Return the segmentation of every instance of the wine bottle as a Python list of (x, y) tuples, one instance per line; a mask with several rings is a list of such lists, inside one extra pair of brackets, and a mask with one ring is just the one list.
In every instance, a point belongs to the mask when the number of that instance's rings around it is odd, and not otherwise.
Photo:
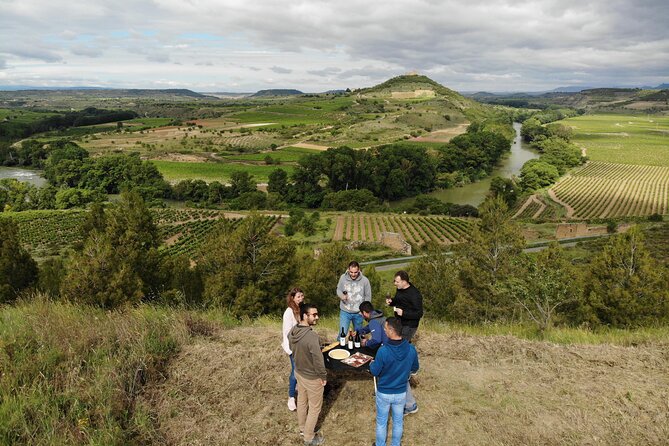
[(354, 340), (354, 346), (357, 350), (358, 349), (361, 347), (361, 338), (359, 332), (356, 331), (355, 337)]
[(348, 348), (349, 350), (353, 350), (354, 346), (354, 343), (352, 331), (349, 331), (348, 342)]
[(344, 328), (342, 325), (341, 331), (339, 337), (339, 342), (341, 347), (345, 347), (346, 343), (346, 333)]

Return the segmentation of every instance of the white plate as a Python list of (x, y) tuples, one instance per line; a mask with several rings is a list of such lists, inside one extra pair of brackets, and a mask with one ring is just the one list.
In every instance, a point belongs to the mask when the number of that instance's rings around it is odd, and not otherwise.
[(349, 351), (338, 348), (339, 349), (334, 349), (329, 352), (328, 355), (330, 358), (339, 360), (347, 358), (351, 355)]

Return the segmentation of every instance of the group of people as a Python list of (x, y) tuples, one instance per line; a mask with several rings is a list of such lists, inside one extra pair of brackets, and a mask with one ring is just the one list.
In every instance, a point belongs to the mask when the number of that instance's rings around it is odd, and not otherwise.
[[(352, 324), (354, 330), (363, 336), (361, 344), (369, 349), (378, 349), (369, 369), (376, 380), (376, 437), (375, 446), (386, 446), (388, 415), (392, 413), (392, 437), (391, 446), (399, 446), (403, 431), (403, 416), (418, 412), (418, 406), (410, 387), (409, 378), (418, 371), (419, 365), (417, 351), (411, 343), (423, 314), (422, 295), (410, 282), (407, 271), (398, 271), (394, 277), (395, 295), (391, 298), (389, 292), (386, 298), (386, 304), (393, 307), (394, 316), (386, 319), (381, 311), (375, 310), (371, 302), (372, 293), (369, 281), (362, 273), (358, 262), (352, 261), (338, 282), (336, 293), (340, 301), (340, 331), (347, 332)], [(315, 305), (304, 302), (304, 292), (298, 288), (292, 288), (287, 295), (287, 308), (283, 316), (283, 349), (290, 358), (289, 397), (287, 405), (291, 411), (297, 410), (298, 424), (305, 446), (321, 445), (324, 441), (323, 434), (314, 430), (322, 407), (324, 388), (327, 382), (327, 373), (318, 335), (312, 329), (319, 319), (318, 309)]]

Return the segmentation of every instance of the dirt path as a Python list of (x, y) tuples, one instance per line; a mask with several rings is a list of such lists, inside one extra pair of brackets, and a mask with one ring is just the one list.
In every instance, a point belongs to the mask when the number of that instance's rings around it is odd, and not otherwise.
[(345, 222), (343, 216), (338, 216), (336, 222), (335, 230), (333, 240), (335, 241), (339, 241), (343, 239)]
[[(421, 326), (417, 340), (421, 369), (415, 382), (414, 391), (420, 411), (405, 419), (403, 444), (415, 446), (454, 445), (664, 445), (669, 435), (669, 346), (661, 343), (625, 347), (606, 345), (580, 345), (568, 346), (521, 340), (508, 336), (472, 336), (459, 333), (436, 334)], [(280, 346), (281, 325), (266, 322), (248, 327), (215, 331), (211, 337), (198, 338), (194, 344), (185, 346), (169, 366), (167, 379), (161, 384), (147, 388), (136, 406), (156, 422), (157, 430), (152, 438), (142, 438), (142, 444), (167, 445), (240, 445), (277, 446), (301, 444), (295, 413), (286, 408), (289, 361)], [(372, 380), (366, 376), (347, 380), (330, 375), (320, 425), (328, 445), (342, 446), (371, 444), (374, 439), (375, 410)], [(335, 331), (316, 326), (315, 330), (328, 342), (337, 337)]]
[(573, 218), (575, 212), (574, 208), (570, 206), (570, 205), (558, 198), (552, 188), (547, 191), (550, 198), (557, 203), (565, 207), (566, 211), (566, 218), (568, 219)]

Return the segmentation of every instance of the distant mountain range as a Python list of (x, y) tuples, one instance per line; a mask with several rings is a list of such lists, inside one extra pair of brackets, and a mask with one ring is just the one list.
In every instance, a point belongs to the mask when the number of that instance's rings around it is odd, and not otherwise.
[(286, 96), (301, 95), (305, 93), (295, 89), (266, 89), (264, 90), (260, 90), (248, 97), (263, 97), (282, 96)]

